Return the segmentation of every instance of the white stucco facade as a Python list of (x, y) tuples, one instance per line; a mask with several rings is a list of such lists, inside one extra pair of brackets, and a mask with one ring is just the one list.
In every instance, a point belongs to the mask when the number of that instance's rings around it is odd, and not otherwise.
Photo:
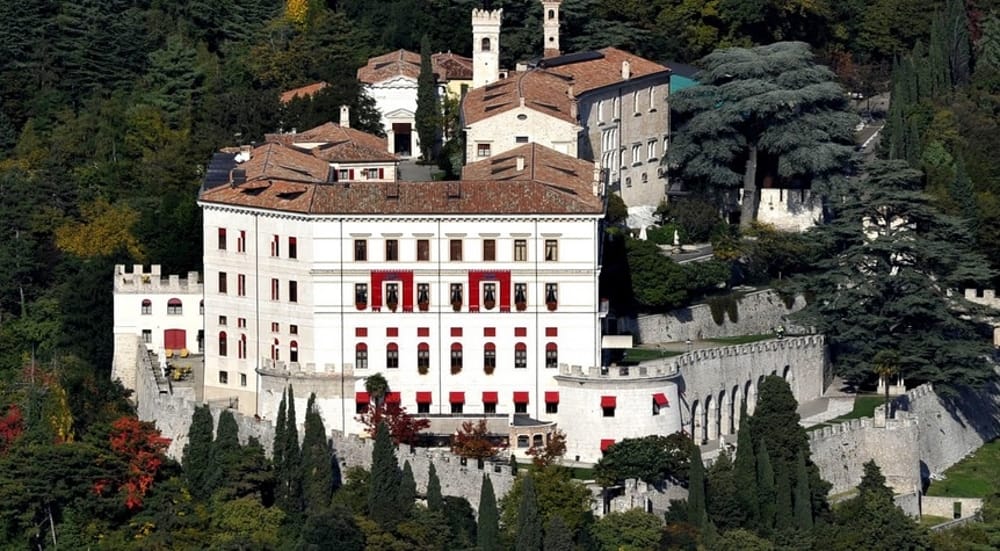
[[(403, 75), (398, 75), (390, 79), (370, 84), (365, 86), (366, 93), (374, 99), (377, 109), (382, 115), (382, 124), (387, 137), (388, 151), (405, 156), (412, 155), (419, 151), (419, 142), (415, 127), (415, 116), (417, 109), (417, 80)], [(393, 124), (402, 124), (409, 125), (410, 131), (409, 148), (405, 150), (397, 149), (397, 142), (394, 130)]]
[(578, 157), (578, 139), (581, 129), (579, 125), (560, 118), (554, 117), (522, 105), (516, 108), (476, 122), (466, 127), (466, 158), (469, 163), (498, 155), (527, 143), (536, 143), (573, 157)]

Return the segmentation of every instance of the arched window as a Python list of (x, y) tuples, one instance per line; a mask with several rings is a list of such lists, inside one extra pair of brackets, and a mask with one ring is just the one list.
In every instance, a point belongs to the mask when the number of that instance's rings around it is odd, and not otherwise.
[(494, 343), (489, 342), (484, 345), (484, 356), (483, 361), (485, 370), (489, 375), (496, 368), (496, 348)]
[(529, 447), (529, 437), (526, 435), (519, 435), (517, 438), (517, 444), (518, 448), (525, 448)]
[(515, 368), (527, 368), (527, 349), (525, 344), (520, 342), (515, 344)]
[(298, 352), (297, 341), (291, 341), (289, 346), (290, 358), (290, 362), (298, 362)]
[(554, 368), (558, 367), (558, 349), (556, 343), (550, 343), (552, 342), (546, 344), (545, 367), (548, 368)]
[(152, 301), (149, 299), (143, 299), (141, 306), (141, 315), (150, 315), (152, 312)]
[(395, 343), (388, 343), (386, 350), (386, 368), (399, 368), (399, 356), (398, 345)]
[(223, 357), (227, 356), (227, 335), (225, 331), (219, 333), (218, 341), (219, 349), (219, 356)]
[(534, 436), (533, 434), (533, 447), (540, 447), (544, 446), (544, 440), (543, 435), (539, 434), (535, 434)]
[(418, 370), (421, 374), (425, 374), (429, 369), (430, 362), (429, 355), (429, 345), (426, 343), (419, 343), (417, 356)]
[(278, 339), (274, 339), (271, 348), (271, 359), (274, 361), (280, 361), (280, 348)]
[(463, 363), (463, 354), (462, 345), (459, 343), (453, 343), (451, 346), (451, 369), (453, 373), (456, 373), (462, 369)]
[(553, 19), (555, 18), (555, 10), (550, 9), (548, 12), (548, 19), (552, 20)]
[(168, 302), (167, 309), (167, 314), (172, 315), (178, 315), (182, 314), (182, 303), (180, 299), (175, 298), (171, 298)]
[(355, 369), (366, 369), (368, 366), (368, 354), (367, 345), (364, 343), (359, 343), (356, 345), (355, 364)]
[(484, 37), (481, 42), (481, 51), (488, 52), (486, 51), (491, 51), (491, 43), (490, 38), (486, 37)]
[(247, 341), (246, 334), (241, 334), (238, 344), (238, 359), (245, 359), (247, 352)]

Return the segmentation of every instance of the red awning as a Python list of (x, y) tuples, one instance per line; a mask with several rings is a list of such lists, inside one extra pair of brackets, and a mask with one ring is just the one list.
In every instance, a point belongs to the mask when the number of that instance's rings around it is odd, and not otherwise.
[(392, 351), (398, 351), (398, 345), (395, 343), (389, 343), (387, 346), (387, 350)]
[(558, 391), (545, 391), (545, 403), (550, 404), (555, 404), (559, 403), (560, 399)]
[(484, 404), (498, 404), (498, 393), (494, 391), (484, 391), (482, 400)]
[(616, 408), (616, 396), (601, 396), (601, 408)]
[(613, 439), (602, 439), (600, 442), (601, 451), (604, 452), (613, 445), (615, 444), (615, 440)]
[(362, 392), (358, 391), (360, 392), (356, 392), (356, 403), (361, 404), (370, 404), (370, 399), (368, 392)]
[(418, 391), (416, 394), (416, 402), (419, 404), (428, 404), (432, 403), (432, 393), (428, 391)]
[(653, 400), (656, 405), (660, 407), (665, 407), (670, 403), (664, 393), (654, 393), (653, 396)]
[(513, 400), (515, 404), (525, 404), (529, 403), (529, 392), (521, 391), (515, 391), (513, 394)]
[(546, 350), (549, 351), (556, 351), (558, 348), (556, 344), (557, 343), (551, 343), (551, 342), (546, 344)]
[(495, 351), (496, 348), (494, 343), (490, 342), (488, 342), (484, 344), (484, 350), (491, 351)]
[(464, 392), (458, 391), (453, 391), (449, 393), (449, 402), (453, 404), (465, 404), (465, 399)]
[(400, 392), (388, 392), (385, 397), (385, 403), (392, 403), (397, 404), (401, 403), (401, 396)]

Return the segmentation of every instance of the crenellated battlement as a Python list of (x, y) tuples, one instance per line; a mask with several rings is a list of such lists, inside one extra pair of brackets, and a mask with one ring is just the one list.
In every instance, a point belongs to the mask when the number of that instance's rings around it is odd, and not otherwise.
[(968, 301), (977, 304), (988, 306), (995, 308), (1000, 309), (1000, 302), (996, 295), (996, 291), (992, 289), (984, 289), (966, 288), (964, 291), (964, 298)]
[(157, 264), (150, 265), (150, 271), (146, 272), (143, 265), (135, 264), (130, 271), (126, 265), (115, 265), (114, 288), (115, 293), (172, 293), (201, 294), (203, 290), (203, 285), (200, 280), (199, 271), (189, 271), (185, 279), (175, 273), (164, 277), (161, 272), (161, 266)]
[(496, 10), (476, 9), (472, 9), (472, 24), (475, 25), (479, 24), (482, 25), (500, 25), (502, 18), (503, 9), (501, 8)]

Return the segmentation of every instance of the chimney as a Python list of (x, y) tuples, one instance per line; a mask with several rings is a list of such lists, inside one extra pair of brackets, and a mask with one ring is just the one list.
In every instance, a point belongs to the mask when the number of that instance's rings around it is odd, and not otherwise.
[(348, 105), (340, 105), (340, 126), (344, 128), (350, 128), (350, 109)]
[(631, 76), (630, 61), (626, 60), (622, 62), (621, 69), (621, 76), (623, 80), (629, 80)]
[(517, 172), (521, 172), (524, 171), (525, 167), (525, 159), (523, 155), (518, 155), (516, 158), (516, 168)]
[(594, 165), (592, 187), (592, 192), (594, 196), (599, 196), (600, 194), (602, 174), (601, 166), (599, 161), (595, 161)]

